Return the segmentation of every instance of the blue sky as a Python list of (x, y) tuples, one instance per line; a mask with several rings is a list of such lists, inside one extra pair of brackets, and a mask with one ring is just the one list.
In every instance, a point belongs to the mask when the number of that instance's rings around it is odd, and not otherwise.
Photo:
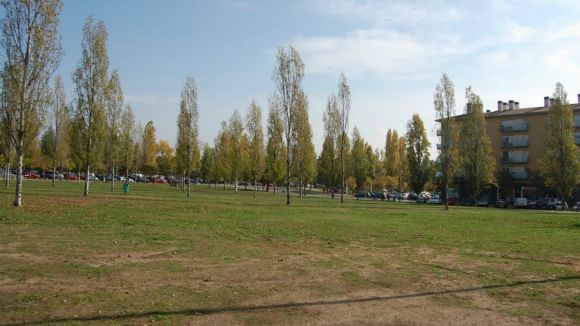
[(253, 98), (267, 112), (268, 97), (273, 93), (272, 75), (277, 47), (292, 44), (299, 50), (306, 67), (304, 86), (310, 102), (310, 118), (317, 150), (321, 149), (323, 135), (322, 113), (328, 95), (335, 90), (340, 72), (346, 73), (352, 90), (351, 128), (357, 126), (366, 140), (374, 147), (383, 147), (386, 130), (391, 127), (404, 133), (406, 123), (415, 112), (421, 114), (434, 144), (433, 91), (442, 73), (446, 72), (455, 83), (457, 112), (463, 112), (465, 87), (471, 86), (482, 98), (487, 109), (495, 109), (498, 100), (517, 100), (522, 107), (542, 105), (543, 97), (552, 94), (556, 81), (563, 82), (572, 103), (576, 103), (580, 87), (580, 0), (415, 1), (339, 0), (255, 1), (250, 0), (178, 1), (132, 0), (65, 0), (61, 23), (62, 42), (65, 53), (59, 69), (64, 78), (69, 101), (74, 98), (71, 75), (79, 60), (82, 26), (88, 14), (104, 21), (109, 33), (109, 54), (111, 67), (119, 70), (126, 101), (132, 105), (137, 119), (143, 124), (152, 119), (157, 129), (157, 139), (175, 140), (179, 95), (186, 76), (190, 73), (196, 80), (199, 92), (200, 122), (200, 141), (212, 143), (222, 120), (228, 120), (235, 108), (244, 115)]

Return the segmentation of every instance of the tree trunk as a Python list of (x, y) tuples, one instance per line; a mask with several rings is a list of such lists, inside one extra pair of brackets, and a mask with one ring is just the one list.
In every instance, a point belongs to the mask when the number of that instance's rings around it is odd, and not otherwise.
[(287, 157), (286, 159), (287, 183), (286, 187), (287, 191), (287, 200), (286, 204), (289, 205), (290, 205), (290, 160), (289, 155), (290, 147), (290, 143), (288, 140), (287, 145)]
[(52, 184), (53, 188), (55, 186), (56, 174), (56, 164), (54, 164), (53, 167), (53, 173)]
[(255, 175), (254, 178), (254, 192), (253, 197), (256, 198), (257, 188), (258, 187), (257, 182), (257, 175)]
[(303, 197), (303, 176), (301, 171), (300, 176), (300, 182), (299, 189), (300, 197)]
[(5, 166), (5, 189), (7, 189), (9, 188), (10, 174), (10, 162), (8, 159)]
[(449, 209), (448, 200), (449, 193), (448, 189), (449, 190), (447, 182), (445, 182), (445, 187), (444, 185), (445, 190), (445, 194), (444, 198), (445, 202), (445, 210), (448, 210)]
[(21, 139), (16, 149), (18, 158), (17, 159), (17, 166), (16, 185), (15, 198), (13, 203), (14, 207), (22, 207), (22, 198), (23, 176), (23, 167), (24, 147), (24, 143), (23, 139)]
[(191, 181), (189, 179), (190, 172), (190, 168), (188, 166), (188, 171), (187, 176), (188, 174), (187, 192), (187, 197), (189, 198), (191, 195)]
[(85, 181), (84, 192), (84, 196), (88, 196), (89, 192), (89, 179), (90, 164), (88, 164), (86, 165), (85, 174)]
[(77, 183), (80, 184), (80, 163), (79, 166), (77, 169)]
[(112, 178), (111, 191), (114, 191), (115, 185), (115, 168), (113, 165), (112, 170)]
[(340, 153), (341, 159), (341, 203), (344, 203), (345, 184), (345, 180), (344, 156), (344, 134), (342, 135), (341, 144), (341, 155)]

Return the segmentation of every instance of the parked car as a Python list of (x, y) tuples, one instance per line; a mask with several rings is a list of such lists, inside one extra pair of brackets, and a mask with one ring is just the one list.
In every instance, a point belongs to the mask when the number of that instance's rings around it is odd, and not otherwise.
[(496, 201), (495, 206), (497, 208), (507, 208), (507, 203), (504, 199), (500, 199)]
[(540, 199), (539, 203), (540, 209), (548, 209), (555, 210), (562, 207), (562, 205), (561, 201), (556, 198), (542, 198), (544, 199)]
[(461, 200), (460, 203), (461, 206), (474, 206), (475, 204), (475, 200), (471, 198), (465, 198)]
[(453, 198), (451, 197), (447, 199), (447, 204), (450, 205), (456, 205), (457, 203), (457, 198)]
[(40, 174), (37, 171), (33, 170), (29, 170), (31, 171), (26, 171), (24, 174), (24, 178), (29, 179), (39, 179), (41, 178)]
[(435, 195), (431, 196), (431, 197), (428, 202), (430, 204), (441, 204), (441, 199), (438, 195)]
[(67, 172), (69, 173), (65, 173), (64, 178), (67, 180), (80, 180), (81, 178), (77, 175), (75, 173)]
[(521, 197), (520, 198), (516, 198), (514, 201), (514, 208), (527, 208), (529, 204), (527, 198)]
[(488, 207), (489, 205), (489, 203), (487, 199), (479, 199), (477, 203), (477, 206), (482, 207)]

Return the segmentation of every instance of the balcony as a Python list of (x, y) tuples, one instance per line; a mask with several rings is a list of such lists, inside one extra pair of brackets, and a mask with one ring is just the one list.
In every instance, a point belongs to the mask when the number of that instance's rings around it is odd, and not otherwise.
[(524, 148), (529, 146), (529, 141), (526, 139), (523, 139), (519, 140), (514, 140), (502, 141), (501, 143), (501, 147), (504, 148)]
[(580, 115), (575, 115), (574, 118), (574, 127), (576, 128), (580, 128)]
[(500, 156), (501, 163), (506, 164), (525, 164), (529, 162), (529, 157), (510, 157)]
[(522, 124), (504, 125), (500, 125), (500, 131), (503, 132), (509, 132), (524, 131), (528, 131), (528, 123), (520, 123)]
[(508, 171), (510, 177), (514, 179), (528, 179), (529, 177), (529, 173), (526, 169), (525, 171)]

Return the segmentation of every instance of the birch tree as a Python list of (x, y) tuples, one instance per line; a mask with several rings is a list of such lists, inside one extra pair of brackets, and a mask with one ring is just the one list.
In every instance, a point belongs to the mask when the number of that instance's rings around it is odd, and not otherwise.
[(199, 110), (198, 105), (198, 93), (194, 78), (188, 75), (181, 94), (180, 111), (178, 119), (178, 145), (177, 153), (179, 156), (179, 160), (183, 163), (188, 180), (187, 185), (187, 196), (191, 197), (191, 183), (189, 179), (193, 168), (196, 168), (197, 157), (199, 156), (198, 131)]
[(495, 182), (495, 178), (496, 162), (493, 156), (493, 152), (490, 139), (486, 130), (486, 122), (483, 109), (483, 104), (479, 96), (472, 91), (470, 87), (466, 89), (467, 109), (466, 116), (462, 122), (461, 127), (461, 138), (459, 144), (461, 151), (461, 160), (466, 182), (470, 187), (477, 202), (482, 191), (485, 186)]
[(349, 126), (349, 117), (351, 106), (351, 96), (350, 87), (347, 83), (346, 76), (341, 73), (339, 80), (337, 98), (337, 104), (339, 115), (340, 144), (341, 177), (341, 203), (344, 203), (345, 185), (345, 160), (346, 142)]
[(13, 144), (17, 159), (16, 164), (17, 171), (15, 195), (13, 206), (18, 207), (22, 206), (23, 166), (24, 156), (30, 141), (37, 138), (41, 127), (41, 122), (50, 100), (50, 93), (49, 80), (56, 69), (62, 55), (58, 30), (62, 5), (61, 0), (30, 0), (28, 1), (1, 1), (5, 17), (1, 20), (2, 30), (2, 37), (0, 42), (5, 52), (4, 57), (3, 86), (5, 90), (9, 92), (7, 105), (2, 105), (0, 114)]
[(59, 74), (55, 79), (55, 80), (51, 110), (52, 108), (51, 121), (52, 127), (54, 131), (54, 141), (53, 145), (54, 149), (54, 154), (52, 158), (53, 176), (52, 185), (55, 186), (56, 174), (56, 167), (63, 167), (67, 158), (69, 149), (68, 136), (70, 117), (69, 109), (65, 104), (66, 100), (64, 87), (61, 76)]
[(290, 205), (290, 184), (292, 161), (292, 153), (291, 149), (295, 140), (294, 139), (293, 127), (296, 122), (296, 112), (300, 94), (302, 93), (302, 81), (304, 73), (304, 64), (298, 52), (294, 47), (290, 46), (287, 52), (283, 47), (278, 48), (277, 63), (272, 78), (275, 85), (275, 101), (280, 111), (284, 127), (284, 133), (286, 144), (286, 182), (287, 205)]
[(437, 121), (440, 123), (441, 139), (439, 154), (439, 162), (438, 166), (441, 177), (441, 183), (445, 193), (444, 199), (445, 201), (445, 210), (449, 209), (448, 204), (449, 184), (453, 182), (459, 164), (458, 147), (458, 129), (454, 120), (455, 108), (454, 85), (447, 75), (443, 74), (439, 84), (436, 87), (434, 95), (434, 104)]
[(249, 155), (252, 175), (254, 182), (254, 197), (256, 197), (258, 179), (261, 178), (264, 168), (265, 162), (264, 143), (264, 139), (262, 121), (262, 110), (253, 100), (248, 109), (248, 112), (246, 120), (246, 127), (249, 139)]
[(83, 39), (81, 45), (81, 58), (78, 66), (73, 74), (77, 102), (74, 114), (72, 139), (77, 145), (79, 161), (85, 172), (85, 178), (84, 197), (89, 195), (89, 174), (91, 169), (98, 161), (101, 156), (105, 140), (104, 129), (106, 121), (105, 112), (105, 94), (108, 81), (108, 73), (109, 61), (106, 44), (108, 35), (103, 21), (94, 22), (93, 18), (89, 16), (83, 28)]
[(557, 82), (553, 96), (554, 100), (549, 108), (548, 117), (548, 131), (546, 145), (546, 151), (543, 157), (540, 161), (540, 171), (545, 180), (546, 185), (554, 187), (563, 201), (570, 198), (575, 186), (580, 183), (580, 162), (578, 159), (578, 148), (575, 144), (574, 139), (574, 131), (573, 114), (567, 99), (567, 95), (562, 84)]
[(222, 121), (221, 125), (221, 129), (216, 137), (214, 142), (214, 146), (216, 153), (216, 179), (220, 178), (223, 180), (224, 190), (226, 186), (226, 181), (231, 177), (230, 172), (231, 171), (230, 164), (230, 158), (231, 154), (230, 145), (230, 137), (227, 124), (225, 121)]

